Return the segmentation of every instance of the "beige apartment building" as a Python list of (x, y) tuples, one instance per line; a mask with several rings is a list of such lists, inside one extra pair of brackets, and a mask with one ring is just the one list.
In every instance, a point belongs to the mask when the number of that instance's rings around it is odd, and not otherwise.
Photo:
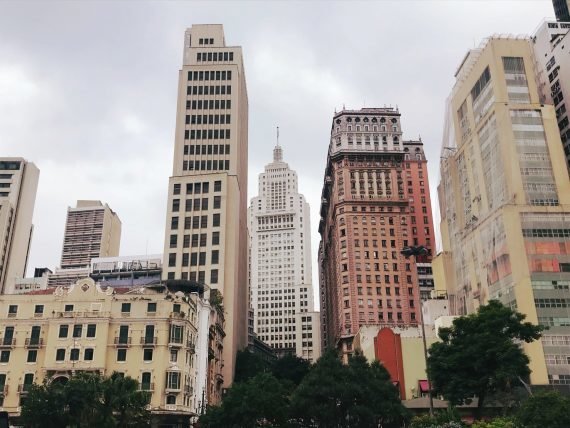
[(179, 75), (179, 81), (173, 169), (169, 182), (167, 217), (164, 252), (163, 280), (191, 280), (206, 284), (222, 293), (226, 323), (226, 336), (224, 340), (224, 385), (229, 387), (233, 378), (236, 351), (247, 345), (247, 273), (248, 265), (247, 200), (248, 102), (241, 47), (226, 45), (222, 25), (193, 25), (185, 34), (182, 70)]
[(526, 315), (528, 321), (548, 327), (541, 340), (523, 346), (529, 357), (532, 373), (530, 379), (533, 384), (570, 384), (570, 313), (570, 186), (554, 106), (541, 104), (534, 71), (531, 40), (523, 38), (491, 37), (477, 49), (470, 50), (455, 74), (456, 82), (448, 100), (446, 133), (444, 137), (440, 163), (441, 178), (438, 189), (441, 217), (442, 251), (433, 262), (434, 274), (439, 287), (443, 282), (448, 292), (452, 316), (471, 313), (491, 299), (496, 299)]
[(57, 380), (64, 381), (79, 371), (92, 371), (107, 376), (116, 371), (138, 380), (141, 389), (152, 393), (150, 408), (160, 427), (187, 427), (204, 403), (217, 403), (221, 394), (221, 355), (221, 347), (216, 346), (223, 336), (223, 316), (199, 295), (204, 291), (199, 286), (186, 284), (169, 289), (159, 284), (152, 287), (101, 287), (88, 277), (69, 287), (50, 288), (19, 295), (5, 295), (0, 303), (0, 407), (14, 416), (18, 415), (30, 384)]
[(92, 258), (119, 256), (121, 229), (121, 222), (117, 214), (106, 204), (93, 200), (78, 200), (75, 208), (68, 207), (61, 261), (61, 269), (67, 269), (88, 268)]
[(33, 228), (32, 221), (34, 207), (39, 177), (39, 169), (32, 163), (22, 158), (0, 158), (0, 294), (13, 292), (15, 279), (24, 278), (26, 270)]

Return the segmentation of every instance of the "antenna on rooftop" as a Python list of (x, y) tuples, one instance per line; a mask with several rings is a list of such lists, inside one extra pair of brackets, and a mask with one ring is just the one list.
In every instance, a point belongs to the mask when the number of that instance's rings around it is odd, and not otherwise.
[(279, 146), (279, 126), (277, 126), (276, 129), (276, 136), (277, 146)]

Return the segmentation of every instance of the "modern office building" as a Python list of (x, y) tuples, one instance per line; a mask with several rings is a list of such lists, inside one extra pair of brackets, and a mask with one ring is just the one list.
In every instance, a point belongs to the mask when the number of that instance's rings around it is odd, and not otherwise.
[(185, 34), (182, 70), (179, 75), (178, 98), (174, 152), (173, 171), (169, 181), (167, 216), (164, 251), (163, 280), (192, 280), (204, 283), (222, 293), (226, 319), (226, 336), (224, 340), (224, 386), (232, 384), (236, 351), (247, 346), (248, 287), (247, 184), (248, 128), (248, 101), (241, 47), (226, 45), (222, 25), (193, 25)]
[(320, 333), (320, 327), (314, 328), (314, 323), (306, 323), (308, 312), (317, 320), (319, 315), (314, 313), (314, 302), (312, 280), (310, 208), (303, 195), (298, 192), (298, 176), (283, 159), (283, 150), (278, 142), (273, 151), (273, 161), (265, 166), (265, 171), (259, 175), (258, 186), (258, 196), (251, 199), (249, 211), (250, 259), (250, 276), (251, 302), (254, 312), (254, 327), (258, 337), (273, 348), (277, 355), (290, 354), (311, 360), (316, 359), (320, 356), (320, 342), (315, 335)]
[(121, 232), (121, 222), (118, 216), (109, 206), (98, 201), (88, 200), (78, 200), (75, 208), (68, 207), (61, 261), (61, 269), (68, 269), (89, 268), (92, 258), (114, 256), (118, 256), (119, 252)]
[(360, 110), (344, 110), (334, 115), (322, 195), (321, 207), (319, 261), (321, 288), (321, 317), (323, 346), (340, 348), (346, 357), (352, 353), (352, 339), (362, 325), (415, 326), (420, 320), (420, 292), (428, 295), (433, 287), (429, 255), (415, 259), (406, 259), (400, 252), (405, 246), (424, 245), (431, 253), (434, 243), (427, 165), (422, 141), (403, 141), (399, 110), (391, 108), (364, 108)]
[(441, 177), (438, 190), (441, 217), (442, 251), (433, 263), (435, 277), (444, 282), (448, 292), (451, 314), (461, 315), (471, 313), (491, 299), (496, 299), (526, 315), (528, 321), (548, 327), (541, 340), (523, 346), (530, 359), (532, 384), (570, 384), (570, 370), (567, 359), (570, 354), (570, 239), (570, 184), (558, 128), (555, 107), (541, 102), (534, 69), (533, 44), (529, 38), (492, 37), (483, 42), (479, 48), (468, 51), (455, 74), (456, 82), (448, 99), (446, 125), (440, 164)]
[(570, 96), (570, 58), (567, 52), (570, 41), (568, 33), (570, 29), (570, 16), (565, 22), (544, 21), (532, 38), (532, 42), (536, 64), (535, 68), (540, 100), (544, 104), (552, 104), (555, 108), (556, 117), (568, 169), (570, 170), (570, 130), (569, 113), (566, 106)]
[(568, 22), (570, 21), (570, 0), (552, 0), (555, 14), (557, 21)]
[(140, 389), (151, 392), (150, 409), (158, 427), (190, 427), (190, 418), (198, 414), (204, 405), (218, 403), (221, 395), (221, 339), (223, 335), (223, 313), (204, 297), (202, 287), (186, 284), (170, 289), (161, 285), (149, 287), (101, 287), (87, 277), (68, 287), (49, 288), (24, 294), (5, 295), (0, 304), (0, 406), (12, 416), (16, 417), (32, 383), (41, 383), (45, 380), (67, 379), (77, 372), (96, 372), (106, 376), (116, 371), (138, 380)]
[(14, 291), (15, 280), (25, 276), (33, 229), (32, 220), (39, 177), (39, 170), (34, 164), (22, 158), (0, 158), (0, 293), (10, 293)]

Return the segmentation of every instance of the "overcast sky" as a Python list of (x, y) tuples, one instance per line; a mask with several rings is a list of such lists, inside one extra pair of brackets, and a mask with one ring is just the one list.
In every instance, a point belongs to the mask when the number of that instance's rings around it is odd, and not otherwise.
[(454, 73), (466, 52), (494, 33), (532, 34), (543, 18), (554, 16), (551, 0), (485, 1), (313, 1), (232, 1), (220, 2), (66, 1), (62, 2), (0, 1), (0, 156), (20, 156), (34, 162), (41, 171), (34, 216), (35, 229), (28, 268), (59, 265), (66, 211), (78, 199), (98, 199), (108, 203), (118, 214), (122, 222), (121, 255), (162, 253), (168, 179), (172, 169), (178, 70), (181, 66), (184, 30), (194, 23), (223, 23), (227, 44), (243, 46), (249, 102), (249, 199), (257, 193), (257, 176), (271, 159), (275, 138), (275, 126), (279, 126), (284, 158), (299, 175), (299, 187), (312, 207), (313, 278), (316, 288), (319, 204), (332, 117), (341, 108), (399, 106), (405, 138), (423, 137), (429, 163), (433, 206), (437, 205), (438, 160), (444, 123), (444, 102), (452, 87)]

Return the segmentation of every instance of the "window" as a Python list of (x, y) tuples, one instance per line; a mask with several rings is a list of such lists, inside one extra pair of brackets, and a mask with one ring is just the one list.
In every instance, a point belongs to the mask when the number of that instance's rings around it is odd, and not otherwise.
[(0, 363), (8, 363), (10, 358), (10, 351), (7, 351), (5, 350), (0, 352)]
[(70, 304), (66, 304), (64, 307), (64, 311), (67, 312), (73, 312), (74, 309), (74, 305)]
[(169, 405), (175, 405), (176, 403), (176, 396), (174, 395), (167, 395), (166, 400), (166, 404)]
[(118, 343), (121, 344), (128, 344), (129, 342), (129, 336), (128, 338), (129, 332), (129, 326), (127, 325), (121, 325), (119, 328), (119, 334)]
[(220, 232), (213, 232), (212, 235), (212, 245), (219, 245), (220, 241)]
[(171, 253), (169, 254), (168, 265), (170, 267), (175, 267), (176, 265), (176, 253)]
[(87, 338), (94, 338), (96, 335), (96, 324), (88, 324), (87, 327)]
[(166, 385), (166, 389), (180, 389), (180, 373), (178, 372), (167, 372)]
[(9, 305), (8, 312), (8, 316), (14, 316), (16, 315), (18, 310), (18, 306), (16, 305)]
[(178, 313), (180, 313), (181, 305), (179, 304), (173, 304), (173, 312)]
[(84, 351), (84, 360), (87, 361), (92, 361), (94, 357), (94, 349), (92, 348), (86, 348)]
[(215, 227), (219, 227), (220, 225), (220, 214), (213, 214), (213, 226)]
[(121, 312), (124, 313), (130, 313), (131, 309), (131, 303), (122, 303), (121, 306)]
[(59, 330), (59, 338), (67, 338), (68, 336), (69, 325), (60, 325)]
[(213, 207), (214, 209), (218, 209), (221, 208), (221, 196), (214, 196), (213, 203)]
[(214, 192), (221, 192), (221, 181), (215, 181), (214, 184)]
[(75, 338), (81, 338), (82, 336), (82, 324), (78, 324), (73, 326), (73, 333), (72, 337)]
[(213, 284), (217, 284), (218, 282), (218, 269), (212, 269), (211, 271), (211, 275), (210, 282)]
[(179, 195), (180, 193), (181, 188), (181, 184), (177, 183), (179, 184), (174, 184), (173, 189), (173, 194), (175, 195)]
[(125, 362), (126, 360), (127, 353), (127, 349), (118, 349), (117, 352), (117, 361), (120, 362)]
[(65, 350), (64, 348), (60, 348), (56, 350), (56, 361), (64, 361), (65, 359)]
[(178, 216), (175, 216), (171, 218), (171, 229), (174, 230), (178, 229), (178, 220), (179, 220)]
[(212, 250), (211, 255), (211, 264), (218, 264), (219, 262), (219, 250)]
[(80, 350), (76, 348), (72, 348), (70, 352), (70, 360), (73, 361), (77, 361), (79, 360)]
[(141, 382), (141, 390), (151, 390), (151, 373), (149, 372), (144, 372), (142, 373)]
[(30, 350), (29, 352), (28, 350), (27, 361), (29, 363), (35, 363), (37, 360), (37, 350)]
[(44, 310), (44, 305), (35, 305), (34, 315), (39, 315), (43, 314)]
[(177, 325), (171, 325), (170, 328), (170, 342), (173, 343), (181, 344), (182, 343), (183, 331), (183, 326)]
[(147, 348), (143, 349), (143, 360), (146, 362), (152, 361), (153, 357), (153, 349), (151, 348)]
[(175, 363), (177, 362), (178, 356), (178, 350), (174, 349), (171, 349), (170, 354), (170, 362)]
[(151, 302), (147, 304), (147, 312), (151, 313), (155, 313), (157, 309), (157, 303), (155, 302)]

